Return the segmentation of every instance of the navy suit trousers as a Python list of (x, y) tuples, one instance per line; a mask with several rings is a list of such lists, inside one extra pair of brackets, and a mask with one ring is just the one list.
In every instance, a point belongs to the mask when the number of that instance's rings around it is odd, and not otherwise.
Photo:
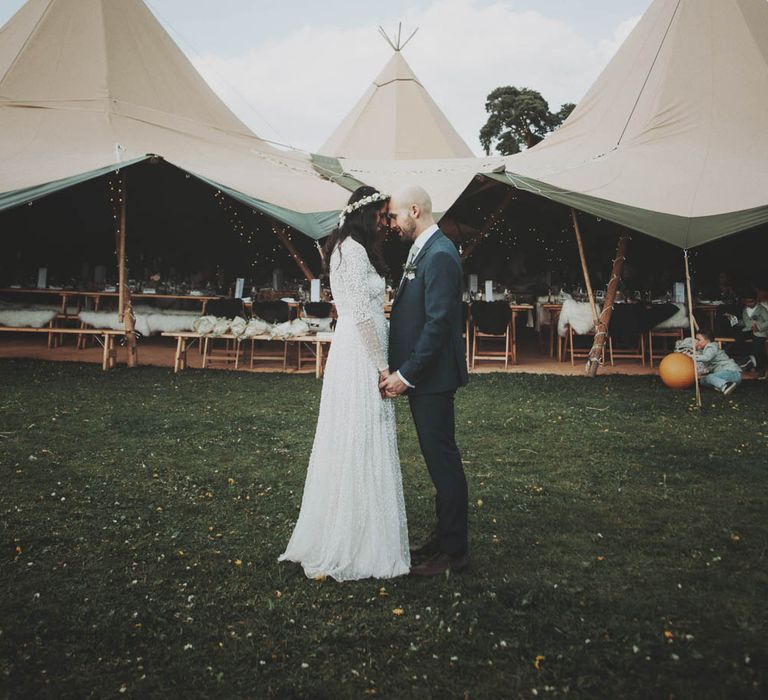
[(423, 456), (436, 491), (437, 538), (441, 551), (452, 556), (462, 555), (468, 551), (468, 526), (467, 522), (468, 490), (460, 454), (455, 439), (454, 391), (439, 393), (409, 395), (409, 402)]

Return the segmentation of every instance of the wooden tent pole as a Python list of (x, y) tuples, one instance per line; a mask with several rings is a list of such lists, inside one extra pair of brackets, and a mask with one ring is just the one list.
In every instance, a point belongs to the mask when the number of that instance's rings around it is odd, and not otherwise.
[(498, 218), (504, 211), (514, 196), (514, 189), (510, 187), (502, 202), (497, 208), (483, 224), (475, 238), (470, 241), (466, 247), (462, 249), (461, 258), (462, 262), (466, 261), (474, 251), (477, 246), (485, 236), (488, 231)]
[(131, 294), (127, 281), (126, 246), (127, 193), (127, 180), (124, 170), (120, 174), (118, 249), (118, 270), (119, 274), (118, 289), (118, 317), (124, 324), (126, 335), (126, 344), (128, 352), (127, 365), (134, 368), (137, 364), (137, 347), (135, 329), (135, 320), (132, 308)]
[(586, 368), (587, 374), (592, 377), (596, 376), (604, 350), (609, 325), (622, 268), (626, 255), (630, 235), (625, 231), (620, 237), (617, 248), (616, 256), (613, 262), (611, 277), (609, 281), (601, 313), (596, 324), (596, 330), (593, 345), (588, 358)]
[(273, 230), (283, 245), (287, 250), (303, 273), (308, 281), (314, 280), (315, 276), (303, 260), (295, 247), (288, 237), (286, 229), (282, 227), (274, 226)]
[(321, 263), (321, 269), (324, 270), (326, 265), (325, 254), (322, 246), (319, 241), (315, 240), (315, 244)]
[(598, 324), (598, 316), (597, 309), (590, 278), (577, 216), (575, 210), (571, 207), (571, 213), (574, 230), (576, 236), (583, 275), (587, 289), (590, 304), (593, 318), (593, 322), (596, 329)]
[(686, 279), (687, 295), (689, 314), (689, 321), (692, 345), (692, 355), (694, 366), (696, 404), (698, 408), (702, 407), (701, 395), (697, 363), (697, 358), (695, 330), (696, 324), (693, 311), (694, 305), (692, 294), (691, 276), (690, 275), (688, 250), (684, 248), (684, 255)]
[(126, 222), (125, 199), (125, 180), (123, 172), (119, 173), (118, 198), (118, 224), (116, 248), (118, 267), (118, 318), (120, 322), (124, 321), (126, 268), (125, 251), (125, 228)]

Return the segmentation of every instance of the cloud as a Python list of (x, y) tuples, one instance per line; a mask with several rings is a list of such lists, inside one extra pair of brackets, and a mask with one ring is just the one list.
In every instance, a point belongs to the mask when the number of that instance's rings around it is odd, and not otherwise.
[(639, 15), (627, 19), (619, 24), (616, 28), (612, 37), (608, 39), (601, 41), (598, 48), (599, 53), (607, 63), (616, 52), (635, 27), (641, 18)]
[[(436, 0), (424, 8), (384, 22), (384, 27), (395, 27), (401, 18), (405, 29), (421, 28), (403, 53), (413, 70), (471, 148), (481, 154), (477, 133), (486, 119), (485, 98), (495, 87), (506, 85), (523, 86), (539, 90), (555, 110), (564, 102), (579, 100), (638, 21), (634, 16), (617, 26), (612, 36), (596, 43), (588, 41), (566, 22), (548, 17), (536, 11), (516, 12), (504, 1), (488, 4), (473, 0)], [(329, 26), (299, 26), (290, 34), (233, 57), (207, 52), (193, 59), (198, 69), (236, 113), (260, 136), (308, 150), (315, 150), (324, 142), (372, 82), (391, 55), (391, 48), (378, 36), (376, 21), (369, 24), (345, 29)]]

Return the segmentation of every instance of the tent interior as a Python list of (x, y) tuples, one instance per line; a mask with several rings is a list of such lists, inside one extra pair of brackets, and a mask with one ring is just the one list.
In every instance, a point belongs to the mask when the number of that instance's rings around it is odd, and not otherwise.
[[(159, 159), (143, 161), (122, 170), (127, 180), (127, 250), (129, 279), (147, 284), (151, 275), (159, 275), (163, 283), (229, 294), (236, 277), (245, 277), (246, 289), (273, 286), (275, 269), (279, 269), (287, 290), (307, 283), (303, 274), (272, 229), (278, 224), (265, 214), (227, 196), (205, 182)], [(444, 217), (449, 234), (462, 250), (470, 245), (485, 221), (503, 205), (503, 209), (465, 261), (465, 274), (477, 274), (480, 280), (490, 279), (526, 298), (561, 289), (573, 290), (584, 285), (569, 207), (480, 177), (473, 181)], [(48, 268), (48, 284), (84, 289), (92, 287), (97, 266), (105, 268), (107, 284), (115, 284), (117, 275), (115, 248), (116, 208), (113, 201), (120, 176), (110, 173), (54, 193), (44, 198), (0, 212), (0, 229), (4, 232), (0, 262), (0, 286), (35, 287), (39, 268)], [(690, 251), (694, 286), (705, 297), (721, 272), (726, 272), (737, 287), (768, 287), (764, 262), (768, 257), (768, 226), (764, 225), (705, 245)], [(684, 276), (679, 248), (646, 234), (633, 234), (623, 281), (624, 289), (662, 295)], [(606, 285), (621, 226), (589, 214), (579, 213), (590, 275), (596, 290)], [(395, 286), (408, 248), (391, 231), (384, 242), (384, 254), (390, 271), (388, 282)], [(300, 256), (315, 275), (321, 275), (322, 267), (315, 240), (294, 231), (288, 235)]]
[[(4, 232), (0, 262), (0, 286), (36, 287), (38, 268), (48, 268), (48, 285), (97, 290), (117, 282), (116, 232), (118, 211), (115, 201), (122, 174), (127, 184), (127, 257), (129, 285), (138, 290), (142, 284), (183, 293), (194, 288), (230, 297), (236, 277), (245, 277), (245, 290), (274, 287), (274, 270), (282, 270), (284, 290), (309, 289), (303, 273), (275, 234), (276, 221), (161, 159), (149, 159), (54, 193), (47, 197), (0, 212), (0, 229)], [(447, 230), (461, 251), (473, 246), (464, 263), (465, 278), (476, 273), (481, 284), (492, 279), (498, 290), (507, 289), (518, 302), (530, 302), (561, 289), (578, 293), (584, 284), (569, 206), (478, 176), (444, 216)], [(693, 281), (701, 298), (715, 298), (719, 273), (726, 272), (736, 288), (767, 288), (764, 262), (768, 255), (768, 226), (762, 226), (703, 245), (691, 251)], [(680, 248), (645, 234), (633, 233), (622, 277), (621, 292), (661, 298), (685, 277)], [(593, 288), (605, 289), (622, 226), (581, 211), (578, 215)], [(391, 231), (383, 242), (390, 286), (396, 286), (408, 247)], [(529, 359), (535, 356), (546, 362), (542, 336), (536, 334), (524, 314), (517, 317), (518, 342)], [(294, 231), (290, 236), (295, 249), (316, 276), (322, 273), (316, 240)], [(142, 361), (166, 364), (172, 356), (170, 338), (141, 338)], [(185, 300), (136, 300), (153, 306), (186, 307)], [(15, 342), (45, 346), (45, 337), (28, 337)], [(25, 298), (19, 294), (2, 295), (8, 302)], [(105, 279), (96, 280), (97, 267), (104, 269)], [(159, 275), (161, 283), (154, 285), (149, 278)], [(39, 297), (29, 296), (26, 301), (39, 304)]]
[[(453, 239), (463, 248), (472, 244), (473, 236), (488, 217), (503, 207), (482, 239), (465, 261), (465, 274), (476, 273), (480, 279), (491, 279), (510, 289), (535, 296), (548, 293), (549, 288), (573, 290), (584, 285), (573, 227), (570, 207), (529, 192), (494, 183), (481, 176), (475, 179), (443, 217), (450, 222)], [(713, 295), (719, 273), (727, 273), (737, 288), (768, 289), (768, 225), (763, 225), (713, 241), (690, 250), (691, 268), (694, 290), (705, 299)], [(621, 286), (630, 291), (651, 292), (655, 299), (671, 290), (673, 283), (682, 281), (685, 275), (680, 248), (653, 236), (631, 231), (632, 236)], [(627, 229), (619, 224), (584, 212), (578, 212), (590, 277), (596, 290), (606, 286), (619, 235)]]
[[(272, 229), (280, 225), (265, 214), (231, 198), (214, 187), (160, 159), (143, 161), (120, 170), (126, 177), (127, 199), (126, 240), (129, 278), (137, 283), (147, 283), (151, 275), (159, 275), (163, 283), (228, 294), (237, 276), (246, 279), (246, 295), (251, 287), (272, 286), (274, 270), (279, 269), (288, 286), (307, 282), (303, 274)], [(38, 267), (48, 268), (48, 284), (84, 289), (93, 288), (96, 266), (105, 267), (105, 283), (117, 283), (115, 240), (117, 210), (115, 200), (121, 176), (111, 173), (59, 191), (41, 199), (0, 212), (0, 229), (4, 232), (0, 262), (0, 286), (19, 285), (33, 288), (37, 283)], [(296, 232), (287, 234), (314, 275), (320, 273), (321, 263), (313, 240)]]

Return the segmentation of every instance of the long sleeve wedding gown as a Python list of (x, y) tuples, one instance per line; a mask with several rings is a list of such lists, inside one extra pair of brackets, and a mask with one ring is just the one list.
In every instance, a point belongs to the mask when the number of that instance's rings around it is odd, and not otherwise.
[(393, 400), (382, 400), (378, 388), (378, 371), (387, 367), (386, 354), (388, 327), (383, 310), (385, 282), (370, 263), (365, 248), (348, 237), (333, 251), (330, 261), (330, 282), (338, 316), (334, 338), (328, 355), (315, 437), (309, 463), (299, 518), (285, 552), (279, 558), (300, 563), (308, 577), (329, 576), (339, 581), (371, 577), (386, 578), (408, 573), (410, 566), (407, 526), (397, 442)]

